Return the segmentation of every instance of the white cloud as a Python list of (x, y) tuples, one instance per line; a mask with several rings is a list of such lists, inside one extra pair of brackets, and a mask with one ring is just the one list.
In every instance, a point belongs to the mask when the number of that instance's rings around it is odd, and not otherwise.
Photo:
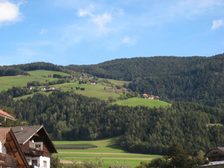
[(121, 40), (122, 43), (128, 45), (134, 45), (136, 43), (135, 39), (132, 38), (128, 36), (124, 36)]
[(40, 35), (44, 35), (48, 33), (48, 29), (42, 28), (39, 33)]
[(109, 32), (110, 30), (109, 26), (108, 25), (112, 20), (113, 17), (111, 13), (107, 13), (107, 12), (102, 13), (96, 12), (96, 9), (94, 5), (89, 5), (88, 7), (84, 8), (80, 8), (78, 11), (78, 16), (81, 17), (87, 17), (92, 24), (93, 22), (93, 25), (97, 28), (98, 34), (104, 34)]
[(82, 17), (87, 16), (92, 16), (92, 15), (95, 10), (95, 6), (94, 5), (90, 5), (86, 8), (82, 8), (78, 10), (78, 16)]
[(112, 20), (112, 15), (109, 13), (103, 13), (103, 14), (92, 16), (91, 20), (97, 27), (99, 32), (102, 33), (106, 33), (110, 31), (110, 27), (109, 29), (108, 25)]
[(216, 30), (222, 27), (224, 27), (224, 20), (222, 19), (218, 19), (220, 20), (213, 20), (211, 29), (214, 30)]
[(69, 47), (72, 47), (79, 43), (95, 45), (95, 44), (108, 47), (112, 47), (116, 49), (123, 46), (132, 46), (137, 43), (137, 39), (141, 39), (146, 34), (146, 30), (149, 31), (158, 27), (162, 27), (168, 24), (181, 22), (190, 19), (190, 20), (195, 19), (195, 20), (212, 15), (218, 11), (224, 6), (224, 0), (169, 0), (171, 1), (163, 0), (159, 1), (153, 0), (141, 0), (141, 4), (138, 0), (126, 0), (122, 1), (118, 0), (113, 1), (89, 0), (56, 0), (59, 6), (65, 7), (77, 12), (77, 17), (80, 17), (72, 24), (67, 26), (68, 30), (64, 31), (63, 36), (63, 44), (68, 44)]
[(19, 4), (12, 3), (8, 1), (4, 0), (0, 0), (0, 24), (2, 23), (6, 23), (18, 21), (19, 20), (21, 15), (19, 9)]

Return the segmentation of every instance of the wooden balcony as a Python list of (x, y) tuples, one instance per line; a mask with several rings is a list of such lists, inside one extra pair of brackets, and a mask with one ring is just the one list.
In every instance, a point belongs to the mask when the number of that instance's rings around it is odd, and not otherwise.
[(25, 155), (34, 157), (38, 157), (44, 155), (44, 151), (43, 150), (33, 149), (35, 148), (31, 148), (27, 149), (25, 152), (24, 150)]

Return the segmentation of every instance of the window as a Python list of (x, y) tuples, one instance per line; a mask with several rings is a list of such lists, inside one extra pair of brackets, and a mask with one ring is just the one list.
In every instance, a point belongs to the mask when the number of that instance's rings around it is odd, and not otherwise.
[(47, 168), (47, 161), (43, 161), (43, 167), (46, 168)]
[(31, 148), (35, 148), (34, 141), (29, 141), (29, 147)]
[(35, 149), (38, 150), (43, 150), (43, 142), (35, 142)]
[(37, 160), (32, 160), (32, 165), (38, 166), (37, 165)]

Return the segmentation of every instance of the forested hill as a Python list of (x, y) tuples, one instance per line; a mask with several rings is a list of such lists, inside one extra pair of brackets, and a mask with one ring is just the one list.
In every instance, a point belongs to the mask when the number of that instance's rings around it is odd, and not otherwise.
[(81, 66), (71, 65), (67, 67), (69, 69), (82, 72), (86, 72), (99, 77), (116, 79), (125, 80), (131, 81), (128, 88), (142, 93), (146, 92), (161, 96), (163, 99), (187, 101), (196, 101), (201, 103), (205, 103), (211, 105), (218, 104), (224, 101), (224, 92), (223, 88), (224, 82), (224, 54), (214, 56), (210, 57), (151, 57), (124, 59), (119, 59), (102, 63), (95, 65), (89, 65)]
[(88, 73), (97, 77), (108, 78), (131, 81), (128, 86), (131, 90), (141, 93), (148, 93), (160, 96), (163, 100), (180, 101), (189, 101), (201, 103), (208, 105), (221, 105), (224, 101), (224, 92), (223, 88), (224, 82), (224, 54), (209, 57), (146, 57), (126, 59), (120, 59), (109, 61), (95, 65), (91, 65), (79, 66), (75, 65), (65, 66), (60, 66), (49, 63), (41, 62), (26, 64), (7, 66), (0, 66), (0, 76), (4, 76), (23, 75), (27, 73), (27, 71), (43, 69), (46, 70), (61, 71), (66, 72), (75, 71)]
[(39, 62), (33, 62), (35, 63), (22, 64), (6, 66), (0, 66), (0, 76), (10, 76), (21, 75), (25, 75), (26, 73), (26, 71), (39, 70), (44, 70), (61, 71), (65, 71), (65, 69), (61, 66), (55, 65), (51, 63)]

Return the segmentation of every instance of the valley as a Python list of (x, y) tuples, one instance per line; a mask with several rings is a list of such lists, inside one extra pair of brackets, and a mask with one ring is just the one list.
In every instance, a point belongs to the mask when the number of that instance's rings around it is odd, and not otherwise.
[(55, 141), (54, 143), (58, 149), (58, 155), (62, 162), (69, 164), (70, 163), (76, 163), (82, 161), (88, 161), (102, 165), (103, 168), (106, 168), (110, 166), (127, 166), (134, 167), (140, 164), (140, 162), (146, 162), (156, 158), (157, 158), (161, 157), (159, 155), (139, 154), (130, 153), (123, 150), (118, 147), (120, 146), (116, 146), (116, 138), (111, 138), (113, 139), (108, 139), (92, 141)]
[[(224, 94), (222, 89), (223, 75), (222, 56), (215, 56), (210, 58), (172, 58), (143, 58), (126, 60), (117, 60), (93, 66), (59, 66), (48, 63), (35, 63), (11, 66), (1, 68), (0, 84), (0, 108), (10, 112), (18, 120), (10, 122), (0, 121), (5, 125), (29, 124), (34, 125), (44, 125), (50, 136), (54, 141), (59, 153), (55, 156), (59, 158), (63, 164), (68, 165), (86, 163), (103, 167), (127, 165), (134, 168), (140, 164), (149, 164), (153, 160), (167, 159), (164, 155), (169, 154), (171, 148), (177, 144), (176, 149), (184, 152), (184, 157), (193, 159), (186, 161), (190, 163), (196, 161), (199, 153), (203, 153), (214, 146), (224, 144), (224, 136), (220, 133), (224, 131), (223, 99)], [(147, 61), (151, 68), (143, 72), (140, 67), (145, 66)], [(172, 65), (173, 61), (177, 63), (178, 67), (167, 68)], [(201, 70), (204, 65), (206, 69), (206, 74)], [(190, 69), (184, 69), (191, 64)], [(214, 67), (211, 62), (218, 65)]]

